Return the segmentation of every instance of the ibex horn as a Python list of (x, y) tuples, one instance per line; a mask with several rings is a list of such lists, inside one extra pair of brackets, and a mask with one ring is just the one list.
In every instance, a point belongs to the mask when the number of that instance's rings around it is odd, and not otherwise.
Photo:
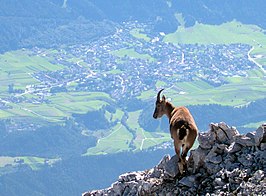
[(162, 89), (158, 92), (157, 97), (157, 101), (160, 101), (160, 96), (161, 92), (165, 89)]

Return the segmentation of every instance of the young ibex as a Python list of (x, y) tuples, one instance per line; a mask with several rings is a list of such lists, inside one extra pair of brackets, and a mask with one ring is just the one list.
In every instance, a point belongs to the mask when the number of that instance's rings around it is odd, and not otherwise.
[[(164, 95), (162, 96), (162, 100), (160, 100), (160, 93), (165, 89), (163, 89), (158, 92), (157, 97), (155, 109), (153, 116), (156, 119), (161, 117), (165, 114), (169, 119), (171, 136), (174, 141), (174, 143), (175, 151), (179, 159), (178, 166), (181, 174), (182, 174), (184, 170), (184, 166), (186, 166), (186, 157), (188, 152), (193, 145), (198, 133), (198, 130), (194, 120), (192, 116), (187, 108), (183, 106), (179, 107), (174, 107), (170, 102), (166, 101), (166, 99)], [(180, 152), (182, 146), (182, 153), (180, 156)]]

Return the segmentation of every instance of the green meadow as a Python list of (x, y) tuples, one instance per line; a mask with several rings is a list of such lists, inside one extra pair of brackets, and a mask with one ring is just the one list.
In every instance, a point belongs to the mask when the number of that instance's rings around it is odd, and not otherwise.
[(35, 119), (40, 121), (47, 122), (52, 122), (59, 123), (63, 122), (64, 117), (70, 117), (74, 113), (85, 113), (89, 111), (97, 110), (108, 104), (108, 102), (112, 102), (112, 99), (107, 94), (98, 92), (97, 93), (75, 92), (67, 92), (65, 93), (58, 93), (48, 98), (49, 103), (9, 103), (8, 105), (13, 106), (10, 109), (0, 110), (0, 117), (2, 118), (17, 117), (21, 117), (25, 118), (26, 117)]
[(25, 90), (27, 85), (37, 84), (40, 82), (30, 75), (39, 71), (51, 71), (63, 69), (63, 65), (56, 65), (49, 62), (46, 58), (39, 56), (35, 55), (31, 55), (29, 51), (23, 50), (8, 52), (0, 55), (0, 88), (1, 94), (6, 93), (9, 85), (13, 84), (15, 89)]
[(134, 151), (138, 151), (140, 150), (147, 149), (150, 147), (161, 144), (162, 143), (170, 140), (170, 135), (167, 133), (153, 133), (145, 131), (143, 128), (141, 128), (138, 122), (139, 117), (142, 111), (143, 110), (137, 110), (139, 111), (131, 112), (130, 111), (127, 121), (128, 126), (135, 131), (136, 137), (133, 142), (133, 143), (135, 147)]
[(169, 42), (175, 43), (192, 44), (225, 44), (240, 43), (244, 43), (249, 44), (255, 46), (261, 46), (261, 48), (258, 47), (258, 52), (265, 49), (266, 45), (265, 34), (264, 35), (265, 30), (262, 29), (255, 25), (245, 25), (239, 22), (235, 21), (224, 23), (220, 25), (210, 25), (198, 23), (191, 27), (186, 28), (180, 25), (176, 32), (166, 35), (164, 41)]
[(45, 166), (45, 164), (51, 166), (62, 159), (58, 158), (55, 158), (51, 159), (39, 157), (23, 156), (14, 157), (4, 156), (0, 156), (0, 177), (2, 171), (5, 167), (10, 166), (14, 169), (20, 165), (25, 165), (29, 166), (32, 170), (38, 170)]
[[(59, 93), (46, 97), (51, 102), (47, 103), (6, 103), (13, 108), (4, 109), (0, 110), (0, 118), (8, 118), (12, 117), (25, 119), (30, 118), (34, 119), (34, 121), (49, 122), (60, 122), (65, 116), (70, 116), (74, 113), (85, 113), (91, 110), (96, 110), (107, 104), (107, 101), (112, 101), (109, 95), (105, 93), (68, 92), (64, 93)], [(52, 64), (48, 61), (49, 57), (44, 56), (32, 55), (30, 51), (26, 50), (20, 50), (5, 53), (0, 55), (0, 98), (5, 98), (11, 96), (8, 92), (9, 85), (13, 85), (15, 90), (21, 89), (20, 90), (24, 91), (28, 85), (36, 85), (41, 83), (31, 75), (36, 72), (43, 71), (55, 71), (65, 68), (61, 65)], [(32, 99), (40, 97), (35, 94), (25, 93), (15, 95), (15, 97), (20, 98)], [(70, 90), (72, 86), (76, 84), (70, 84)]]
[(254, 49), (251, 54), (253, 55), (263, 55), (258, 59), (256, 59), (257, 62), (263, 64), (265, 67), (266, 63), (266, 37), (265, 30), (260, 28), (255, 25), (249, 25), (243, 24), (237, 21), (233, 21), (225, 23), (219, 25), (210, 25), (198, 23), (191, 27), (187, 28), (183, 26), (179, 26), (176, 32), (166, 35), (164, 39), (165, 42), (170, 42), (176, 44), (224, 44), (243, 43), (248, 44), (254, 47)]
[(114, 127), (112, 129), (108, 135), (104, 137), (99, 139), (96, 146), (88, 149), (86, 153), (84, 154), (85, 156), (92, 155), (98, 155), (112, 153), (116, 153), (126, 151), (130, 150), (129, 149), (129, 144), (133, 137), (131, 133), (125, 127), (119, 123)]
[[(170, 141), (170, 137), (169, 133), (151, 133), (143, 130), (138, 123), (138, 119), (142, 110), (137, 111), (128, 113), (130, 114), (126, 122), (130, 129), (134, 131), (136, 135), (135, 139), (132, 133), (124, 126), (120, 122), (114, 127), (112, 129), (108, 134), (98, 140), (96, 146), (91, 148), (87, 149), (87, 152), (83, 155), (87, 156), (92, 155), (100, 155), (104, 154), (121, 152), (126, 151), (132, 150), (135, 152), (147, 149), (154, 146), (161, 144), (164, 142)], [(129, 144), (132, 143), (133, 147)]]
[(137, 29), (132, 29), (130, 32), (131, 35), (139, 39), (142, 39), (148, 42), (152, 39), (146, 35), (147, 34), (141, 33), (141, 29), (135, 28)]
[[(191, 82), (180, 82), (176, 83), (173, 87), (165, 90), (165, 95), (178, 105), (186, 105), (209, 104), (218, 104), (230, 106), (237, 106), (246, 104), (250, 102), (258, 99), (265, 98), (266, 92), (266, 81), (265, 77), (230, 77), (226, 79), (229, 83), (216, 87), (210, 85), (206, 82), (200, 79), (197, 79)], [(145, 100), (151, 100), (157, 92), (153, 90), (145, 91), (138, 98)]]

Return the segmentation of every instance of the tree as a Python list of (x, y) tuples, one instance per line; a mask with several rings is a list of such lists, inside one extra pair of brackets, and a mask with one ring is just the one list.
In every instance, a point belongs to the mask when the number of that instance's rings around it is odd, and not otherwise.
[(8, 93), (13, 93), (14, 91), (14, 84), (12, 83), (13, 84), (9, 84), (8, 87)]

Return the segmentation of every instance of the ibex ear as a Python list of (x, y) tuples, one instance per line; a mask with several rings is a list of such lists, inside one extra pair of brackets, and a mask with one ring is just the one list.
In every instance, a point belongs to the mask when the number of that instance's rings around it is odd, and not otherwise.
[(163, 94), (162, 99), (162, 101), (165, 102), (166, 100), (166, 98)]

